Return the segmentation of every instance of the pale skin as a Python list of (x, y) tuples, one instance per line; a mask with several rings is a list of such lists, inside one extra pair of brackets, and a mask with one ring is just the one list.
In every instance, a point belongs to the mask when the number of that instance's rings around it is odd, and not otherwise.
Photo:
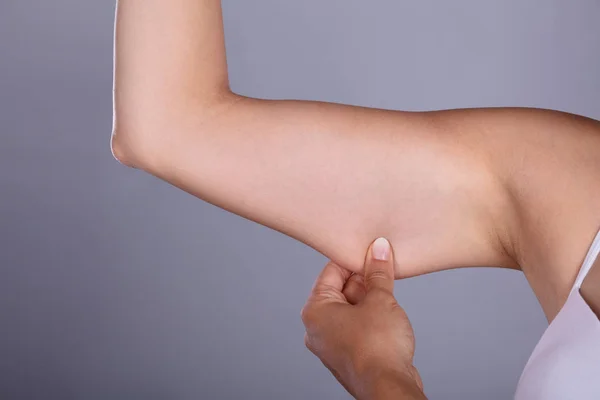
[(115, 62), (115, 114), (112, 148), (114, 155), (125, 165), (142, 169), (206, 201), (284, 233), (316, 249), (337, 264), (357, 273), (364, 269), (364, 250), (375, 237), (386, 236), (395, 250), (394, 273), (398, 279), (459, 267), (483, 266), (522, 269), (550, 322), (564, 304), (587, 250), (600, 224), (600, 122), (588, 118), (547, 110), (509, 108), (454, 110), (420, 113), (373, 109), (320, 102), (259, 100), (232, 93), (228, 80), (220, 0), (119, 0), (117, 12)]

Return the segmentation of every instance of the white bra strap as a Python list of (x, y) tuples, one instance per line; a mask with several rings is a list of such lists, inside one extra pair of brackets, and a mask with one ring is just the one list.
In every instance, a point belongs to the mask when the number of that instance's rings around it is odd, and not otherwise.
[(593, 266), (600, 251), (600, 232), (599, 230), (592, 243), (581, 267), (575, 282), (573, 288), (578, 290), (581, 286), (584, 280), (591, 268)]

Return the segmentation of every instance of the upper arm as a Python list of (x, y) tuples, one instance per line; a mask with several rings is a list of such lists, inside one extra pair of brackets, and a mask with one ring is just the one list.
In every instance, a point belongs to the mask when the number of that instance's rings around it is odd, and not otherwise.
[(227, 100), (207, 108), (190, 100), (185, 107), (170, 107), (168, 113), (148, 113), (151, 123), (137, 126), (136, 135), (146, 138), (131, 150), (120, 152), (141, 160), (137, 166), (209, 202), (298, 239), (350, 270), (360, 271), (368, 244), (378, 236), (387, 236), (394, 245), (397, 277), (407, 277), (460, 266), (498, 266), (523, 269), (549, 320), (561, 309), (591, 240), (600, 225), (600, 184), (600, 126), (597, 121), (558, 112), (522, 109), (453, 110), (427, 113), (410, 113), (315, 102), (289, 101), (269, 101), (243, 98), (230, 94)]
[(361, 271), (367, 246), (378, 236), (386, 236), (394, 245), (397, 277), (412, 276), (443, 269), (465, 266), (514, 266), (504, 250), (502, 243), (501, 213), (505, 206), (504, 192), (477, 144), (476, 136), (463, 131), (451, 132), (430, 113), (407, 113), (325, 103), (297, 101), (269, 101), (245, 98), (237, 98), (209, 118), (201, 117), (203, 111), (193, 112), (193, 106), (163, 124), (169, 132), (156, 132), (157, 150), (141, 168), (211, 203), (296, 238), (349, 269)]

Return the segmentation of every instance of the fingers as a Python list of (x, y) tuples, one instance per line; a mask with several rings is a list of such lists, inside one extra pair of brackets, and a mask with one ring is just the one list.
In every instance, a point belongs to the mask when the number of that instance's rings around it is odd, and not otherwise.
[(351, 277), (351, 272), (330, 261), (321, 272), (316, 281), (313, 287), (311, 297), (338, 297), (341, 299), (346, 300), (345, 299), (342, 293), (347, 280)]
[(301, 312), (301, 318), (307, 330), (317, 322), (322, 316), (327, 316), (328, 312), (323, 307), (323, 305), (342, 304), (347, 305), (348, 301), (342, 292), (347, 281), (352, 273), (345, 269), (330, 261), (324, 268), (318, 277), (312, 289), (311, 294)]
[(346, 283), (342, 292), (343, 294), (351, 305), (355, 305), (362, 301), (366, 294), (364, 278), (362, 275), (352, 274)]
[(367, 294), (375, 290), (383, 290), (393, 295), (394, 281), (394, 260), (392, 248), (388, 240), (384, 238), (379, 238), (373, 242), (367, 254), (365, 262), (365, 284)]

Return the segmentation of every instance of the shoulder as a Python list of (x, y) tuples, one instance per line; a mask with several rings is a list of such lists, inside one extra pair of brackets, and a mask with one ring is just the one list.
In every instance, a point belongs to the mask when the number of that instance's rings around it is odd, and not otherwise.
[(564, 303), (590, 245), (600, 226), (600, 122), (583, 116), (550, 110), (519, 108), (499, 108), (444, 111), (437, 116), (454, 129), (461, 130), (471, 143), (476, 141), (510, 198), (510, 209), (505, 214), (511, 219), (508, 230), (509, 246), (542, 305), (549, 320), (553, 318)]

